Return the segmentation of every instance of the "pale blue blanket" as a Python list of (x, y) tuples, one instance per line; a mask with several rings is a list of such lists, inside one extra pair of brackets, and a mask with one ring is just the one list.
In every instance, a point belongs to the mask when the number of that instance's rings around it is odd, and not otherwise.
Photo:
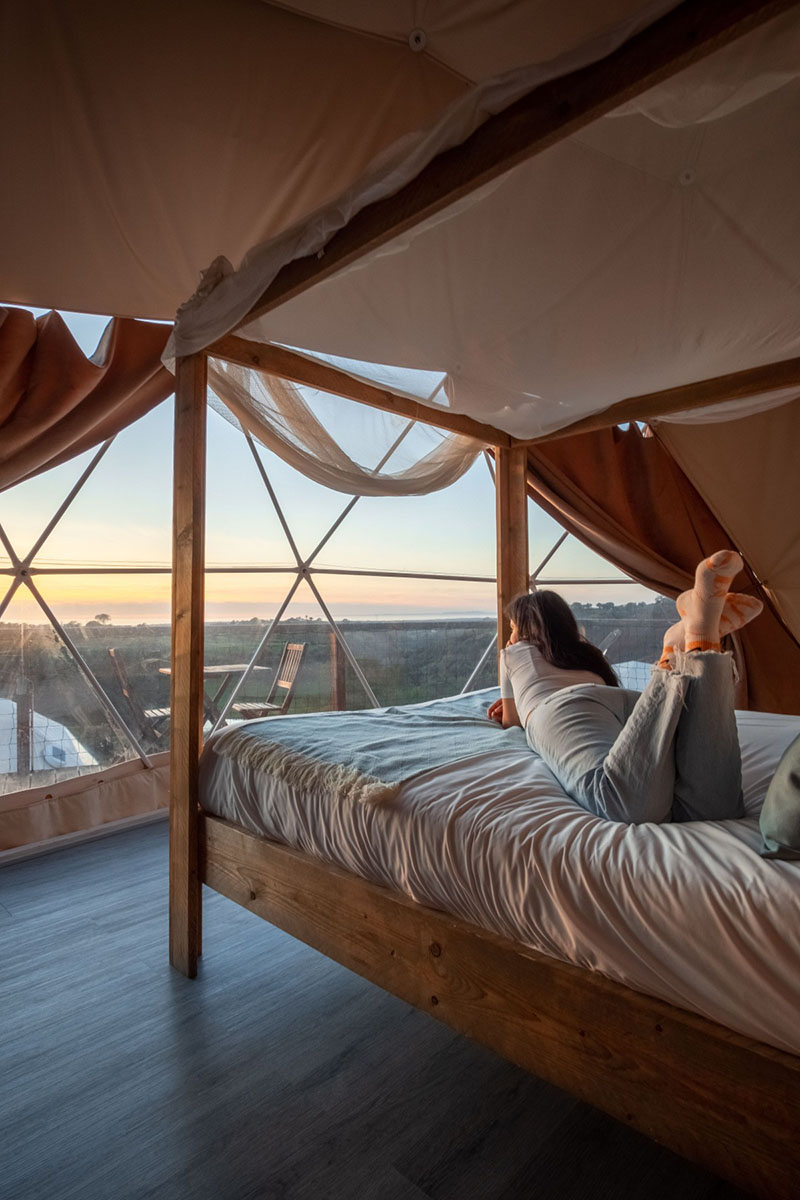
[(435, 707), (425, 704), (364, 711), (327, 713), (264, 719), (226, 728), (211, 741), (215, 753), (255, 770), (269, 772), (300, 788), (333, 791), (364, 803), (380, 803), (395, 796), (405, 781), (431, 769), (491, 751), (527, 745), (521, 728), (505, 730), (485, 716), (489, 704), (499, 694), (496, 688), (436, 702)]

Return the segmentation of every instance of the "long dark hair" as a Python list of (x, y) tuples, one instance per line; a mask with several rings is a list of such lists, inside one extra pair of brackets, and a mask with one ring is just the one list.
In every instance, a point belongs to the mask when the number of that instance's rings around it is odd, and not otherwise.
[(508, 616), (516, 625), (520, 639), (536, 646), (546, 660), (559, 668), (584, 670), (597, 674), (610, 686), (619, 686), (619, 680), (600, 649), (582, 637), (574, 616), (568, 605), (558, 593), (547, 589), (527, 594), (521, 594), (511, 601), (506, 610)]

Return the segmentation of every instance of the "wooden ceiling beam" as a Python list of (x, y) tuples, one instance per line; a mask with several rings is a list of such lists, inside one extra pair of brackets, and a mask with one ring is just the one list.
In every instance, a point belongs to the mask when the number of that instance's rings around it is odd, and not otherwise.
[(535, 444), (635, 421), (644, 422), (686, 411), (700, 409), (733, 400), (746, 398), (774, 391), (800, 387), (800, 358), (793, 358), (742, 371), (653, 393), (627, 398), (600, 412), (594, 413), (570, 425), (537, 438), (529, 439), (527, 444)]
[(635, 421), (646, 422), (662, 417), (774, 391), (800, 387), (800, 358), (793, 358), (661, 391), (626, 398), (599, 412), (591, 414), (570, 425), (532, 439), (518, 439), (499, 429), (452, 410), (432, 407), (357, 379), (325, 363), (307, 358), (284, 348), (255, 342), (230, 334), (219, 339), (205, 350), (208, 355), (378, 408), (477, 440), (484, 444), (508, 448), (519, 445), (535, 444)]
[(548, 81), (481, 125), (466, 141), (436, 156), (419, 175), (395, 194), (365, 207), (329, 240), (323, 252), (286, 263), (237, 328), (265, 314), (449, 206), (472, 191), (560, 141), (610, 111), (795, 5), (798, 0), (687, 0), (606, 57), (568, 75)]
[(510, 447), (514, 440), (508, 433), (447, 408), (435, 408), (357, 379), (323, 362), (307, 358), (295, 352), (276, 346), (255, 342), (229, 333), (205, 349), (208, 355), (355, 401), (477, 440), (484, 445)]

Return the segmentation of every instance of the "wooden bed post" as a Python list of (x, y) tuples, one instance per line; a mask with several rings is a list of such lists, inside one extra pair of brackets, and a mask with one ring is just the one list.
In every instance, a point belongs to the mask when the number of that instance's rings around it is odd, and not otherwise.
[(175, 407), (172, 618), (170, 809), (170, 963), (190, 979), (196, 975), (201, 946), (201, 887), (199, 873), (198, 763), (202, 742), (203, 716), (205, 486), (206, 460), (206, 355), (202, 352), (177, 360)]
[(498, 636), (498, 652), (506, 643), (511, 630), (505, 612), (506, 606), (514, 596), (527, 591), (529, 585), (527, 497), (526, 479), (527, 467), (527, 451), (525, 446), (504, 447), (496, 446), (494, 450), (496, 465), (497, 564)]

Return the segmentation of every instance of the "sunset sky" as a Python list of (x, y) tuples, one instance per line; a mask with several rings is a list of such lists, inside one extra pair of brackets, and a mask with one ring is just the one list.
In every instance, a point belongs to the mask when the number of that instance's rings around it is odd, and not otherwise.
[[(120, 434), (38, 555), (37, 566), (170, 566), (172, 399)], [(493, 576), (495, 567), (494, 490), (485, 461), (480, 457), (468, 473), (452, 487), (422, 498), (361, 498), (315, 562), (319, 566)], [(241, 432), (211, 410), (209, 418), (207, 562), (209, 566), (254, 565), (285, 567), (283, 573), (210, 574), (207, 579), (207, 619), (216, 620), (272, 616), (294, 579), (292, 554)], [(387, 618), (493, 614), (494, 586), (490, 583), (358, 578), (318, 574), (316, 583), (335, 617)], [(118, 623), (161, 622), (169, 619), (169, 574), (115, 576), (67, 574), (37, 577), (37, 585), (60, 619), (84, 621), (103, 611)], [(17, 552), (25, 554), (91, 458), (91, 452), (0, 496), (0, 521)], [(263, 460), (302, 556), (313, 549), (349, 499), (307, 480), (270, 452), (262, 449)], [(548, 579), (622, 579), (612, 567), (569, 538), (547, 566)], [(568, 600), (628, 602), (652, 598), (637, 585), (618, 582), (607, 585), (558, 586)], [(530, 508), (531, 568), (537, 566), (561, 532), (539, 509)], [(104, 317), (62, 314), (85, 353), (92, 354), (108, 319)], [(40, 622), (42, 612), (24, 588), (5, 613), (4, 620)], [(320, 615), (314, 596), (302, 584), (288, 615)], [(0, 547), (0, 567), (9, 561)]]

